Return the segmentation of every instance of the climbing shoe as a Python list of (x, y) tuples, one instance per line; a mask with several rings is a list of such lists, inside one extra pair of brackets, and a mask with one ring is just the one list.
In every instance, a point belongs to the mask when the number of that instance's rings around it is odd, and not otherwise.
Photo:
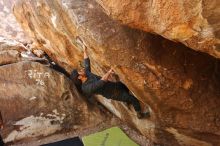
[(138, 112), (137, 113), (138, 120), (139, 119), (149, 118), (150, 116), (150, 112), (144, 112), (146, 113)]

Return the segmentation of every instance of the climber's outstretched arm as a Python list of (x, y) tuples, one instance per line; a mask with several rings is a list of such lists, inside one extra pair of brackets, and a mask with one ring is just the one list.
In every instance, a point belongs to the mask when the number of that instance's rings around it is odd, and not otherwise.
[(85, 68), (87, 72), (91, 72), (90, 60), (88, 55), (87, 48), (85, 45), (84, 50), (84, 62)]
[(85, 59), (89, 58), (87, 50), (87, 47), (85, 45), (83, 49), (84, 53), (84, 59)]
[(112, 68), (101, 78), (101, 80), (106, 81), (108, 81), (111, 75), (115, 73), (114, 72)]

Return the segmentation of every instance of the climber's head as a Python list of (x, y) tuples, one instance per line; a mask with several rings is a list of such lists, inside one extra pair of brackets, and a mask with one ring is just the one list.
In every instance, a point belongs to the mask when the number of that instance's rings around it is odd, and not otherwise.
[(78, 71), (78, 77), (77, 78), (83, 82), (87, 80), (87, 78), (85, 68), (85, 64), (83, 62), (79, 61), (78, 69), (77, 73)]
[(79, 73), (78, 79), (82, 78), (80, 77), (85, 77), (86, 75), (85, 69), (84, 68), (80, 68), (79, 70), (78, 68), (78, 75)]
[(84, 82), (88, 79), (87, 78), (86, 72), (84, 68), (82, 68), (78, 70), (78, 79), (82, 81), (83, 82)]
[(79, 74), (77, 70), (75, 69), (74, 69), (71, 74), (70, 76), (70, 80), (71, 78), (76, 87), (79, 92), (82, 93), (81, 88), (82, 82), (79, 78), (80, 75)]
[(86, 71), (85, 73), (85, 68), (79, 68), (78, 70), (74, 69), (71, 74), (70, 78), (72, 79), (74, 83), (79, 82), (78, 80), (81, 80), (79, 81), (83, 82), (87, 80)]

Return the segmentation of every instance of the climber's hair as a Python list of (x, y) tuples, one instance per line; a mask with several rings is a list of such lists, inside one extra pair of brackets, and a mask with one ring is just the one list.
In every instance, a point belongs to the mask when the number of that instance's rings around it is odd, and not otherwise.
[(70, 79), (74, 80), (79, 78), (78, 77), (79, 75), (77, 70), (75, 69), (73, 69), (72, 74), (71, 72)]

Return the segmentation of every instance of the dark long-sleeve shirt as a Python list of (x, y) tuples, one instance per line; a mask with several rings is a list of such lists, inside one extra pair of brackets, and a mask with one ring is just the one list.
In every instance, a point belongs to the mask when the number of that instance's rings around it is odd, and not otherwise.
[(85, 66), (85, 70), (87, 78), (87, 80), (83, 83), (82, 84), (82, 90), (84, 94), (88, 97), (92, 96), (94, 94), (98, 94), (103, 96), (107, 98), (116, 99), (117, 97), (122, 96), (124, 92), (128, 93), (129, 91), (127, 87), (122, 83), (121, 82), (117, 82), (105, 81), (101, 80), (101, 77), (96, 75), (92, 73), (91, 74), (90, 62), (89, 58), (85, 59), (84, 60)]
[(82, 85), (82, 89), (83, 93), (87, 95), (88, 96), (90, 96), (94, 94), (100, 94), (100, 92), (102, 89), (102, 88), (106, 83), (106, 81), (101, 80), (101, 77), (96, 75), (92, 73), (91, 74), (90, 60), (91, 59), (88, 58), (84, 59), (85, 68), (85, 72), (87, 77), (87, 79)]

